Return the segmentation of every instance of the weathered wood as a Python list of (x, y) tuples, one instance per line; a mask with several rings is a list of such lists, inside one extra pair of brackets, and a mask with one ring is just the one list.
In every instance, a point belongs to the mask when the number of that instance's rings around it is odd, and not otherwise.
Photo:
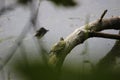
[[(65, 58), (67, 55), (68, 54), (70, 53), (73, 48), (82, 43), (87, 39), (91, 37), (95, 37), (93, 35), (91, 36), (90, 37), (89, 32), (99, 32), (103, 30), (112, 29), (119, 30), (120, 28), (120, 16), (116, 17), (114, 17), (106, 19), (102, 19), (101, 22), (98, 20), (95, 21), (88, 24), (87, 23), (87, 27), (86, 29), (86, 25), (82, 26), (81, 27), (77, 29), (72, 33), (64, 39), (64, 41), (66, 44), (65, 43), (65, 48), (59, 51), (56, 52), (59, 52), (59, 56), (58, 53), (53, 53), (55, 52), (50, 53), (49, 59), (48, 63), (55, 66), (56, 67), (61, 67), (63, 63)], [(55, 47), (58, 48), (60, 47)]]

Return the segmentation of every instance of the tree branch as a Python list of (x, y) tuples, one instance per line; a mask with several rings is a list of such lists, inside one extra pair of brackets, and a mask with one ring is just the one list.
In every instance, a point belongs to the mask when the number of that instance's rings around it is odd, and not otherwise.
[(107, 12), (107, 10), (105, 10), (101, 16), (99, 22), (102, 22), (103, 17), (104, 17)]
[(120, 35), (114, 34), (110, 34), (98, 32), (89, 32), (88, 35), (89, 33), (89, 37), (96, 37), (107, 38), (112, 39), (116, 39), (120, 40)]
[[(66, 56), (68, 55), (66, 54), (69, 54), (73, 48), (82, 43), (87, 39), (91, 37), (89, 33), (90, 32), (98, 32), (103, 30), (110, 29), (120, 30), (120, 16), (116, 17), (114, 17), (106, 19), (102, 19), (102, 22), (99, 22), (99, 20), (97, 20), (88, 24), (87, 23), (88, 27), (86, 30), (85, 26), (86, 28), (86, 25), (82, 26), (81, 27), (77, 29), (72, 33), (64, 39), (64, 41), (66, 44), (65, 43), (65, 48), (59, 51), (59, 48), (58, 51), (54, 52), (50, 52), (50, 55), (48, 63), (51, 65), (54, 65), (54, 67), (58, 67), (59, 70), (62, 65)], [(112, 38), (113, 37), (117, 39), (118, 38), (119, 40), (119, 36), (113, 35), (108, 35), (108, 34), (105, 36), (101, 35), (101, 37), (110, 38)], [(100, 33), (99, 32), (99, 37), (100, 37)], [(58, 48), (60, 47), (57, 47), (54, 49)], [(58, 44), (60, 42), (59, 40)], [(98, 35), (96, 35), (97, 36), (98, 38)], [(59, 63), (59, 67), (58, 65)], [(92, 36), (93, 38), (93, 35)]]
[[(114, 65), (115, 67), (115, 63), (116, 57), (120, 57), (120, 40), (119, 40), (115, 42), (115, 44), (111, 50), (98, 62), (97, 66), (97, 70), (101, 70), (102, 68), (102, 71), (111, 70), (112, 67), (112, 70)], [(119, 33), (120, 35), (120, 32)]]

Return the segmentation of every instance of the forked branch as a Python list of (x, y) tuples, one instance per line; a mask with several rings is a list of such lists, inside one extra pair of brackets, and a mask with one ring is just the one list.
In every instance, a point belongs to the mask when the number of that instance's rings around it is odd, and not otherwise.
[[(72, 33), (64, 39), (64, 43), (67, 43), (63, 45), (66, 46), (62, 49), (58, 49), (60, 48), (60, 46), (56, 46), (56, 48), (54, 45), (54, 50), (52, 47), (53, 52), (52, 50), (50, 53), (50, 55), (48, 63), (53, 66), (59, 69), (60, 69), (63, 63), (65, 58), (67, 55), (68, 54), (70, 53), (72, 49), (78, 45), (83, 43), (83, 42), (89, 38), (94, 37), (108, 38), (111, 39), (120, 39), (120, 35), (108, 34), (104, 33), (100, 33), (100, 31), (110, 29), (120, 30), (120, 16), (116, 17), (109, 18), (107, 19), (103, 19), (104, 16), (107, 11), (106, 9), (103, 14), (102, 14), (100, 19), (95, 21), (88, 24), (87, 23), (88, 28), (86, 30), (85, 26), (86, 28), (86, 25), (82, 26), (81, 27), (77, 29)], [(55, 44), (55, 45), (60, 43), (60, 40), (59, 42)]]

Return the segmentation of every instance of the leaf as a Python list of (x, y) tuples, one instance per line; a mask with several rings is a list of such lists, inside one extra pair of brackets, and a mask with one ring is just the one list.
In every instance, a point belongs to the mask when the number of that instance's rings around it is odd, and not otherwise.
[(39, 38), (40, 40), (46, 33), (50, 30), (48, 30), (43, 27), (41, 27), (37, 32), (35, 35), (35, 37)]

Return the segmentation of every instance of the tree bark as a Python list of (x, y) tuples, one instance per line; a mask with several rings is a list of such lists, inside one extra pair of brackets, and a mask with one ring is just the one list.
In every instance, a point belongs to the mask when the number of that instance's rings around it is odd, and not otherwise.
[[(94, 35), (89, 35), (93, 32), (99, 32), (103, 30), (111, 29), (120, 30), (120, 16), (117, 17), (114, 17), (106, 19), (102, 19), (103, 17), (97, 20), (86, 25), (82, 26), (81, 27), (77, 29), (72, 33), (64, 39), (64, 41), (66, 44), (65, 43), (65, 48), (59, 51), (54, 52), (50, 52), (50, 54), (49, 58), (48, 63), (53, 66), (58, 68), (59, 69), (60, 69), (64, 61), (66, 56), (70, 53), (72, 49), (78, 45), (83, 43), (83, 42), (89, 38), (94, 37), (98, 37)], [(113, 36), (109, 38), (113, 39), (112, 38), (114, 39), (114, 36)], [(108, 38), (110, 37), (106, 35), (106, 37), (107, 38)], [(53, 47), (55, 48), (59, 48), (58, 45), (57, 47)], [(106, 38), (102, 36), (101, 36), (99, 36), (104, 38)], [(118, 34), (117, 38), (118, 37), (120, 36)], [(59, 40), (58, 44), (60, 42)], [(104, 16), (103, 14), (102, 16)], [(118, 38), (119, 40), (120, 38)], [(60, 53), (57, 53), (58, 52)]]

